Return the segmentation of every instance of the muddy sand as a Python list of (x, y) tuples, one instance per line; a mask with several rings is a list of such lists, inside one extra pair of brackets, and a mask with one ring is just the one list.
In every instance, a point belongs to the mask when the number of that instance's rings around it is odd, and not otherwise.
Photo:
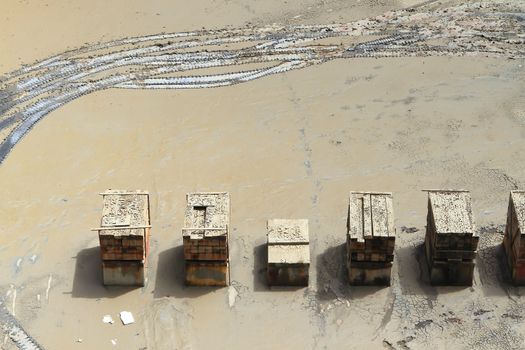
[[(508, 45), (493, 38), (494, 51), (477, 53), (476, 41), (469, 37), (473, 49), (466, 55), (450, 50), (441, 54), (412, 55), (400, 38), (394, 38), (398, 55), (325, 59), (304, 67), (218, 88), (174, 89), (112, 88), (96, 90), (50, 111), (8, 151), (0, 166), (0, 255), (1, 325), (17, 323), (45, 349), (336, 349), (348, 348), (395, 349), (518, 349), (525, 340), (523, 289), (511, 286), (501, 246), (510, 189), (524, 189), (525, 87), (523, 44)], [(146, 35), (221, 28), (266, 28), (273, 25), (313, 25), (351, 22), (414, 5), (416, 1), (306, 1), (298, 3), (239, 1), (156, 2), (152, 4), (95, 1), (80, 5), (58, 0), (39, 5), (6, 0), (0, 6), (4, 30), (0, 33), (0, 73), (6, 80), (19, 68), (84, 45)], [(474, 217), (481, 236), (473, 287), (430, 287), (422, 249), (426, 219), (426, 188), (462, 188), (471, 190)], [(148, 281), (144, 288), (102, 287), (98, 238), (90, 229), (99, 225), (102, 206), (101, 192), (107, 189), (144, 189), (151, 193), (152, 237), (147, 273)], [(391, 288), (349, 287), (345, 276), (344, 248), (349, 190), (393, 191), (397, 236)], [(232, 286), (224, 289), (183, 287), (182, 232), (186, 193), (194, 191), (230, 191), (232, 208), (230, 253)], [(267, 288), (265, 281), (266, 220), (273, 218), (309, 218), (311, 257), (309, 288)], [(61, 85), (13, 107), (25, 114), (30, 103), (49, 100), (69, 86)], [(132, 311), (136, 322), (124, 327), (117, 316), (122, 310)], [(4, 140), (25, 121), (20, 117), (2, 131)], [(523, 13), (523, 3), (510, 1), (505, 5), (513, 13)], [(4, 349), (18, 349), (6, 331), (1, 342)], [(15, 100), (24, 98), (30, 91), (14, 91)], [(459, 5), (451, 0), (430, 10)], [(264, 69), (266, 63), (257, 62), (247, 70)], [(115, 324), (102, 323), (104, 314), (114, 318)], [(523, 38), (523, 26), (517, 26), (514, 37)], [(3, 108), (0, 121), (13, 111)], [(78, 62), (91, 59), (78, 54)]]

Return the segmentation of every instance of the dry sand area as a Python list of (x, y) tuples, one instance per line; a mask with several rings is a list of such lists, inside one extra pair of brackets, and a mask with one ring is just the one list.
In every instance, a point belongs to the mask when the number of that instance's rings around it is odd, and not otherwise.
[[(488, 35), (415, 54), (398, 37), (392, 46), (379, 48), (384, 54), (357, 55), (331, 48), (316, 55), (284, 62), (304, 62), (304, 67), (222, 87), (186, 89), (143, 89), (135, 85), (146, 84), (139, 72), (121, 86), (99, 89), (59, 106), (41, 120), (8, 153), (0, 165), (0, 281), (2, 349), (24, 348), (11, 331), (15, 323), (40, 344), (26, 349), (383, 349), (520, 349), (525, 345), (525, 289), (511, 286), (501, 246), (510, 189), (525, 189), (525, 103), (524, 46), (525, 4), (519, 0), (498, 3), (516, 16), (498, 16), (504, 32), (513, 20), (515, 33), (506, 43)], [(223, 0), (171, 1), (2, 1), (0, 5), (0, 76), (4, 76), (3, 93), (15, 92), (20, 100), (32, 91), (15, 91), (8, 79), (23, 66), (84, 45), (146, 35), (221, 28), (251, 30), (257, 28), (352, 22), (415, 5), (417, 1), (362, 0), (288, 1)], [(481, 236), (473, 287), (430, 287), (422, 247), (426, 221), (426, 195), (421, 188), (461, 188), (471, 190), (475, 220)], [(108, 189), (143, 189), (151, 192), (152, 240), (145, 288), (102, 287), (98, 238), (90, 229), (98, 226), (102, 208), (101, 192)], [(393, 191), (397, 236), (391, 288), (349, 287), (345, 276), (344, 248), (349, 190)], [(224, 289), (183, 287), (182, 226), (187, 191), (229, 191), (232, 205), (230, 256), (232, 285)], [(312, 261), (309, 288), (267, 288), (265, 281), (266, 220), (273, 218), (309, 218)], [(5, 140), (32, 114), (11, 114), (5, 98), (0, 114), (0, 140)], [(412, 9), (410, 15), (461, 5), (459, 1), (443, 1)], [(84, 84), (85, 80), (42, 92), (43, 99)], [(118, 318), (119, 311), (132, 311), (136, 322), (124, 327)], [(265, 61), (245, 64), (248, 70), (266, 69)], [(114, 325), (101, 322), (107, 313), (113, 316)], [(15, 111), (29, 111), (30, 98)], [(322, 40), (337, 45), (338, 36)], [(442, 40), (429, 35), (428, 45)], [(236, 50), (235, 42), (221, 47)], [(287, 48), (296, 55), (297, 43)], [(411, 28), (422, 35), (424, 28)], [(230, 72), (219, 66), (216, 72)], [(81, 60), (91, 60), (87, 52)]]

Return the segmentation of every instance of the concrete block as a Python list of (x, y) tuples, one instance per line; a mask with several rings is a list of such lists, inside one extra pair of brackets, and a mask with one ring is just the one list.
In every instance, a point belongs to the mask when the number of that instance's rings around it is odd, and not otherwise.
[(347, 222), (347, 269), (350, 285), (377, 285), (390, 286), (392, 263), (394, 256), (396, 230), (394, 223), (393, 202), (392, 193), (372, 192), (350, 192)]
[(350, 191), (347, 221), (347, 234), (349, 240), (355, 240), (358, 242), (362, 242), (368, 239), (367, 244), (374, 245), (373, 249), (380, 248), (380, 249), (387, 248), (389, 239), (394, 242), (396, 233), (394, 222), (393, 202), (392, 193), (388, 192), (381, 193), (377, 192), (358, 192)]
[(472, 286), (473, 272), (475, 265), (474, 261), (479, 240), (479, 236), (475, 229), (471, 206), (470, 192), (461, 190), (429, 190), (428, 195), (428, 203), (427, 226), (425, 241), (425, 252), (429, 269), (430, 281), (431, 285), (466, 286)]
[(226, 286), (230, 284), (228, 239), (229, 233), (230, 207), (230, 198), (228, 192), (200, 192), (187, 194), (187, 202), (185, 214), (183, 233), (183, 241), (185, 264), (185, 284), (193, 286)]
[(309, 279), (310, 251), (309, 243), (308, 220), (274, 219), (268, 221), (267, 225), (268, 233), (268, 258), (267, 279), (269, 285), (292, 286), (307, 286)]
[(437, 235), (468, 236), (476, 235), (471, 205), (471, 199), (469, 191), (459, 190), (432, 190), (428, 192), (428, 208), (430, 219), (431, 228)]

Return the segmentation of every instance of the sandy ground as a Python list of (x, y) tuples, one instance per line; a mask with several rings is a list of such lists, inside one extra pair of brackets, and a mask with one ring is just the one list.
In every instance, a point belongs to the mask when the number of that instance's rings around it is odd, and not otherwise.
[[(0, 218), (0, 279), (7, 308), (46, 349), (307, 349), (378, 348), (413, 349), (522, 348), (525, 338), (523, 289), (510, 286), (500, 247), (509, 191), (524, 187), (525, 83), (522, 60), (435, 57), (340, 60), (231, 87), (185, 91), (145, 91), (111, 90), (88, 95), (53, 112), (19, 143), (0, 166)], [(7, 72), (19, 66), (81, 44), (133, 35), (231, 25), (285, 23), (324, 23), (361, 18), (411, 3), (370, 1), (348, 4), (342, 1), (267, 2), (207, 1), (189, 3), (160, 1), (151, 4), (95, 1), (79, 6), (73, 2), (55, 1), (40, 5), (5, 0), (0, 6), (2, 20), (0, 72)], [(427, 209), (424, 188), (466, 188), (472, 191), (475, 220), (482, 233), (473, 288), (429, 287), (421, 250)], [(102, 204), (99, 192), (109, 188), (150, 190), (153, 228), (147, 287), (140, 289), (106, 288), (102, 287), (97, 235), (89, 229), (98, 225)], [(393, 190), (398, 234), (392, 288), (346, 287), (342, 257), (349, 190)], [(231, 265), (232, 287), (219, 289), (183, 288), (181, 233), (186, 191), (230, 191), (232, 200)], [(267, 218), (309, 218), (312, 259), (308, 289), (268, 289), (264, 283), (265, 233)], [(117, 318), (121, 310), (134, 312), (136, 323), (124, 327)], [(103, 324), (102, 316), (112, 314), (116, 324)], [(6, 338), (3, 348), (14, 347)]]

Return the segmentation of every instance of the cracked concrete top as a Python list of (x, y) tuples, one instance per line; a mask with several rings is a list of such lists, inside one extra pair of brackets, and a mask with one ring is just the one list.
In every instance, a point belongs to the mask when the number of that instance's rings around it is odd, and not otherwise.
[(267, 228), (268, 244), (309, 244), (308, 220), (304, 219), (272, 219), (267, 221)]
[(101, 194), (103, 197), (103, 208), (101, 222), (101, 227), (104, 230), (99, 230), (100, 235), (116, 236), (137, 235), (141, 236), (144, 235), (144, 228), (150, 225), (149, 218), (149, 196), (148, 192), (138, 190), (134, 191), (109, 190)]
[(227, 235), (228, 231), (230, 215), (230, 197), (228, 192), (201, 192), (197, 193), (187, 193), (187, 202), (184, 221), (183, 236), (193, 239), (201, 239), (205, 237), (213, 237)]
[(470, 192), (466, 191), (444, 190), (428, 191), (429, 204), (429, 208), (432, 212), (434, 220), (435, 230), (436, 234), (461, 233), (466, 233), (475, 234), (475, 229), (472, 212)]
[(395, 229), (392, 193), (386, 192), (351, 192), (349, 197), (348, 218), (348, 233), (352, 239), (356, 239), (362, 242), (365, 238), (380, 237), (395, 237)]

